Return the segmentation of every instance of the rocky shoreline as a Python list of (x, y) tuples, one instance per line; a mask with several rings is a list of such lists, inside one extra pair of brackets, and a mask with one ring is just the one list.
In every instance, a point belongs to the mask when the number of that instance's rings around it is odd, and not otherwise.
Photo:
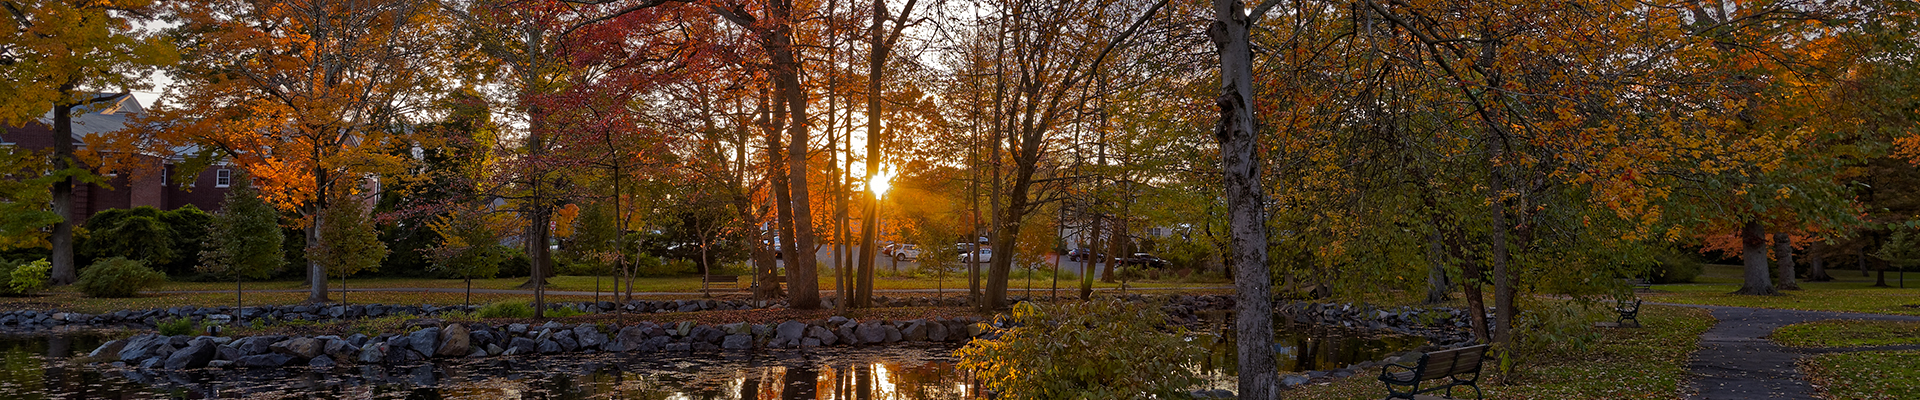
[(681, 322), (667, 325), (643, 322), (623, 326), (611, 324), (565, 324), (553, 320), (541, 325), (522, 324), (450, 323), (435, 319), (409, 320), (405, 333), (341, 336), (255, 336), (240, 338), (148, 334), (107, 342), (79, 361), (145, 369), (246, 368), (274, 368), (290, 366), (329, 367), (352, 364), (409, 365), (437, 358), (479, 358), (497, 356), (576, 353), (679, 353), (789, 348), (959, 342), (991, 334), (988, 325), (975, 318), (858, 321), (836, 316), (825, 320), (808, 322), (790, 321), (774, 324), (731, 323), (716, 326)]
[[(220, 324), (299, 320), (320, 322), (411, 315), (402, 332), (350, 335), (225, 337), (146, 334), (108, 342), (77, 362), (137, 370), (236, 369), (357, 365), (408, 366), (431, 361), (525, 355), (649, 353), (673, 356), (708, 353), (735, 353), (777, 349), (842, 348), (919, 343), (963, 343), (973, 338), (994, 336), (994, 325), (975, 317), (859, 321), (837, 316), (821, 320), (717, 324), (635, 322), (570, 324), (561, 322), (493, 324), (481, 322), (448, 322), (434, 317), (478, 308), (459, 306), (401, 306), (371, 305), (339, 306), (184, 307), (94, 315), (69, 314), (61, 318), (49, 311), (17, 311), (0, 314), (0, 320), (58, 321), (27, 326), (101, 325), (116, 322), (149, 325), (170, 318), (188, 318)], [(1279, 301), (1274, 305), (1279, 323), (1344, 328), (1422, 337), (1429, 343), (1418, 351), (1470, 345), (1468, 310), (1452, 308), (1376, 307), (1360, 304)], [(1235, 298), (1225, 295), (1129, 295), (1118, 296), (1128, 301), (1157, 303), (1170, 323), (1199, 330), (1227, 326)], [(559, 303), (551, 305), (592, 313), (652, 314), (717, 310), (780, 309), (785, 303), (699, 299)], [(1419, 356), (1416, 350), (1334, 369), (1282, 375), (1281, 384), (1290, 387), (1359, 375), (1366, 369)], [(886, 307), (964, 307), (964, 297), (879, 298), (875, 301)], [(1201, 397), (1231, 396), (1215, 391), (1195, 394)]]

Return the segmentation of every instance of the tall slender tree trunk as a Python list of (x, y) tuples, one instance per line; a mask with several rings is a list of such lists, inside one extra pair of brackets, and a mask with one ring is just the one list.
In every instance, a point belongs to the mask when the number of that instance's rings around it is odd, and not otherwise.
[(1249, 35), (1252, 23), (1240, 0), (1214, 0), (1214, 20), (1207, 32), (1220, 57), (1221, 90), (1216, 101), (1220, 114), (1215, 130), (1222, 158), (1223, 183), (1230, 224), (1237, 312), (1236, 325), (1239, 399), (1272, 400), (1277, 398), (1277, 375), (1270, 338), (1272, 334), (1272, 303), (1269, 271), (1263, 193), (1260, 176), (1258, 129), (1253, 115), (1252, 50)]
[[(1091, 297), (1095, 271), (1100, 262), (1105, 261), (1101, 250), (1102, 224), (1103, 220), (1101, 212), (1096, 211), (1089, 214), (1092, 220), (1089, 228), (1085, 231), (1090, 241), (1088, 245), (1089, 254), (1083, 260), (1081, 271), (1079, 298), (1086, 301)], [(1099, 203), (1096, 197), (1095, 204)]]
[(1484, 271), (1479, 263), (1473, 260), (1466, 260), (1463, 264), (1463, 276), (1461, 280), (1462, 293), (1466, 298), (1469, 310), (1470, 325), (1477, 343), (1490, 344), (1492, 339), (1486, 313), (1487, 308), (1484, 302), (1483, 287), (1485, 279)]
[(1745, 280), (1742, 288), (1733, 293), (1747, 295), (1771, 295), (1778, 294), (1769, 278), (1770, 272), (1768, 267), (1767, 244), (1763, 225), (1757, 221), (1749, 221), (1744, 224), (1740, 232), (1742, 241), (1742, 256), (1745, 267)]
[[(307, 240), (305, 244), (309, 250), (321, 245), (321, 227), (324, 223), (326, 211), (328, 206), (327, 185), (328, 173), (323, 167), (314, 167), (315, 198), (311, 207), (311, 220), (307, 230)], [(329, 301), (327, 290), (327, 272), (322, 264), (309, 251), (306, 258), (308, 266), (308, 276), (310, 288), (309, 297), (305, 302), (314, 303), (321, 303)], [(315, 147), (313, 159), (319, 160), (319, 148)]]
[(1787, 233), (1775, 232), (1773, 236), (1774, 246), (1774, 257), (1777, 263), (1775, 289), (1780, 290), (1801, 290), (1795, 279), (1796, 273), (1796, 265), (1794, 257), (1791, 236)]
[(781, 22), (774, 30), (770, 55), (774, 64), (777, 80), (781, 81), (783, 102), (788, 110), (788, 151), (789, 197), (783, 201), (790, 202), (791, 227), (790, 246), (795, 249), (787, 260), (787, 271), (791, 308), (809, 310), (820, 308), (814, 228), (810, 197), (808, 151), (810, 140), (810, 124), (807, 93), (799, 78), (802, 66), (792, 41), (793, 0), (775, 0), (771, 9), (773, 18)]
[(1855, 255), (1856, 267), (1862, 277), (1866, 277), (1870, 276), (1868, 271), (1867, 260), (1865, 249), (1865, 244), (1860, 247), (1855, 249)]
[[(1427, 281), (1428, 285), (1428, 292), (1425, 300), (1425, 304), (1436, 304), (1443, 303), (1449, 300), (1450, 284), (1447, 278), (1443, 249), (1444, 245), (1441, 227), (1436, 225), (1430, 233), (1426, 251), (1429, 268)], [(1432, 218), (1438, 219), (1437, 215)]]

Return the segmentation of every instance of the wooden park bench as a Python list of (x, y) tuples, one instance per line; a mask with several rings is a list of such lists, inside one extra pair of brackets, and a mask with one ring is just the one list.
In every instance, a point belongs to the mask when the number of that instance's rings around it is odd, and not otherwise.
[(1625, 322), (1632, 321), (1631, 327), (1639, 327), (1640, 323), (1637, 319), (1637, 314), (1641, 306), (1642, 300), (1638, 298), (1633, 298), (1630, 302), (1623, 298), (1616, 300), (1615, 310), (1618, 314), (1615, 326), (1624, 327), (1630, 326)]
[[(1390, 394), (1389, 399), (1434, 399), (1421, 394), (1444, 391), (1450, 398), (1455, 387), (1465, 386), (1473, 389), (1476, 399), (1481, 398), (1482, 394), (1476, 383), (1488, 345), (1477, 345), (1467, 347), (1424, 353), (1414, 365), (1389, 364), (1384, 367), (1379, 378), (1387, 387)], [(1421, 384), (1427, 380), (1446, 380), (1430, 386)]]
[(1634, 292), (1639, 293), (1652, 292), (1650, 280), (1642, 278), (1630, 278), (1628, 279), (1622, 279), (1622, 282), (1628, 285)]
[(740, 276), (734, 275), (705, 275), (703, 278), (703, 289), (709, 290), (716, 289), (715, 285), (724, 284), (724, 290), (744, 290), (739, 284)]

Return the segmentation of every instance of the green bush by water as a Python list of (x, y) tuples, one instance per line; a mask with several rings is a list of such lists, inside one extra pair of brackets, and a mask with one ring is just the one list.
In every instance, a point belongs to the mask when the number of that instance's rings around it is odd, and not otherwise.
[(13, 296), (21, 296), (30, 295), (46, 287), (49, 280), (50, 263), (45, 258), (31, 262), (19, 261), (10, 262), (0, 259), (0, 279), (5, 279), (0, 284), (0, 295)]
[(159, 285), (165, 281), (165, 275), (146, 266), (144, 262), (132, 260), (122, 257), (113, 257), (100, 260), (80, 271), (79, 281), (74, 285), (78, 290), (92, 297), (119, 298), (132, 297), (138, 294), (141, 290)]
[(484, 306), (477, 311), (477, 315), (481, 318), (530, 318), (533, 314), (533, 309), (527, 301), (502, 301), (488, 304)]
[(1183, 329), (1166, 325), (1165, 316), (1156, 307), (1106, 298), (1090, 301), (1051, 305), (1015, 304), (1012, 316), (1016, 327), (1002, 330), (997, 340), (976, 340), (959, 350), (960, 367), (974, 371), (985, 385), (1007, 399), (1187, 398), (1186, 390), (1202, 382), (1192, 365), (1205, 354), (1199, 340), (1189, 341)]

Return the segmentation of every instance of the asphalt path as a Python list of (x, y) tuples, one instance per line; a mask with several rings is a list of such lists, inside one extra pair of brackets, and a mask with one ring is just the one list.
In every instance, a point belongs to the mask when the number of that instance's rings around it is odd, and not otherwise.
[(1688, 364), (1693, 377), (1693, 394), (1688, 398), (1698, 400), (1793, 399), (1813, 399), (1817, 392), (1802, 373), (1796, 362), (1807, 355), (1838, 352), (1912, 349), (1920, 346), (1890, 346), (1831, 349), (1805, 349), (1782, 346), (1766, 338), (1775, 330), (1786, 325), (1821, 320), (1875, 320), (1920, 321), (1920, 316), (1789, 310), (1662, 303), (1646, 303), (1708, 309), (1719, 322), (1702, 335), (1698, 350)]

